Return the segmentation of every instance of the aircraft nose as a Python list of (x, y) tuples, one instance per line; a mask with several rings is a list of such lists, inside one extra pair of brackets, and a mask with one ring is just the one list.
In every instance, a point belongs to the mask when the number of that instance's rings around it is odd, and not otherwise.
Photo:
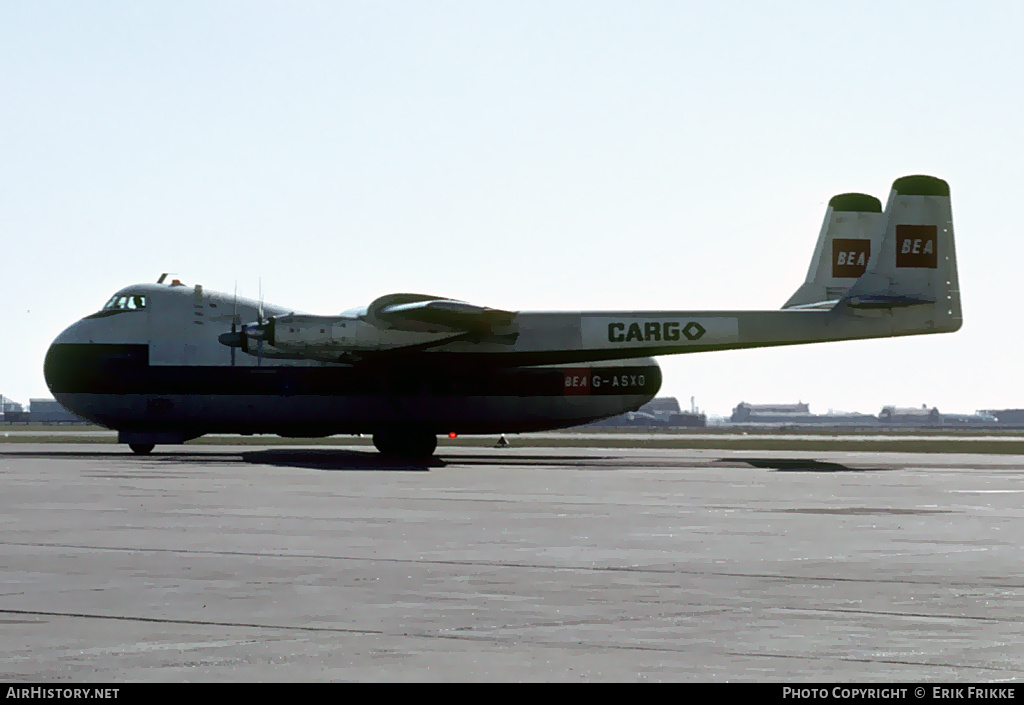
[(50, 345), (44, 358), (44, 376), (47, 386), (55, 397), (66, 388), (69, 375), (69, 346), (77, 337), (75, 329), (78, 324), (76, 323), (61, 332)]
[(63, 331), (53, 342), (47, 352), (44, 364), (44, 376), (48, 386), (56, 399), (68, 406), (62, 396), (78, 394), (124, 394), (137, 392), (139, 379), (148, 367), (149, 349), (145, 341), (124, 341), (112, 342), (101, 338), (103, 331), (97, 331), (93, 320), (83, 319)]
[(58, 345), (76, 342), (78, 337), (77, 330), (79, 327), (79, 323), (75, 323), (64, 330), (53, 340), (50, 346), (50, 349)]
[(44, 377), (48, 387), (56, 399), (61, 400), (61, 394), (75, 391), (81, 384), (83, 376), (87, 376), (88, 353), (92, 348), (87, 322), (80, 320), (60, 333), (51, 344), (47, 351), (44, 361)]

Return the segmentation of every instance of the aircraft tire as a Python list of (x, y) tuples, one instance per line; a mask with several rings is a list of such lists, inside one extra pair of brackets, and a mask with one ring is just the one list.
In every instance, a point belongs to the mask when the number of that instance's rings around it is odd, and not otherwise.
[(129, 447), (133, 453), (141, 455), (149, 454), (154, 448), (156, 444), (150, 443), (128, 443)]
[(431, 457), (434, 453), (437, 447), (437, 436), (428, 432), (418, 432), (410, 434), (406, 439), (404, 445), (404, 449), (407, 455), (411, 457), (420, 457), (424, 458)]
[(426, 458), (432, 456), (437, 446), (437, 436), (427, 431), (403, 431), (376, 432), (373, 436), (374, 445), (382, 454), (407, 458)]
[(386, 455), (392, 454), (394, 451), (394, 442), (391, 435), (383, 432), (375, 432), (373, 435), (373, 443), (379, 452)]

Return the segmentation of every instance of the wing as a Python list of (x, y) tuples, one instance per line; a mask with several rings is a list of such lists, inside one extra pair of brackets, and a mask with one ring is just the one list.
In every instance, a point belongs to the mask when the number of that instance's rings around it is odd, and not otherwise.
[(363, 311), (333, 316), (322, 316), (290, 313), (269, 318), (220, 335), (218, 339), (222, 344), (240, 348), (249, 354), (296, 358), (350, 363), (378, 361), (424, 351), (457, 342), (509, 345), (516, 343), (518, 335), (515, 313), (438, 297), (415, 294), (391, 294), (377, 299)]
[(471, 304), (466, 302), (417, 294), (392, 294), (377, 298), (367, 309), (367, 319), (376, 326), (383, 329), (393, 329), (414, 332), (461, 332), (487, 334), (512, 325), (517, 313)]

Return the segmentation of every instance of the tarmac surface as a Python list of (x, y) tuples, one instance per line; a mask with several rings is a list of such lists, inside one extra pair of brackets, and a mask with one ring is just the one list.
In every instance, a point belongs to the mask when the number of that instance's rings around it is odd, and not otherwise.
[(420, 466), (389, 463), (367, 448), (185, 446), (143, 457), (99, 444), (0, 444), (0, 682), (263, 681), (517, 681), (998, 682), (1024, 678), (1024, 456), (1008, 455), (599, 449), (442, 449), (437, 460)]

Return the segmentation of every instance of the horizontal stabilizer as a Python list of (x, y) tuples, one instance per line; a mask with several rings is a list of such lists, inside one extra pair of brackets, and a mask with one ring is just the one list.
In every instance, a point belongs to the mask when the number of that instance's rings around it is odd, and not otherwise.
[(889, 309), (923, 305), (931, 305), (937, 303), (933, 300), (908, 296), (876, 295), (860, 295), (848, 297), (842, 301), (851, 308), (874, 309)]

